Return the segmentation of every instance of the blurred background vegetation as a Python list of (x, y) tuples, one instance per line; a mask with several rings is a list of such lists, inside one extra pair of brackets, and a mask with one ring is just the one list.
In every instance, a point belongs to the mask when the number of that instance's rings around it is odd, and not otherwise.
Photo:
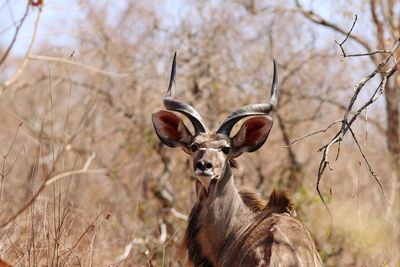
[[(151, 113), (162, 106), (162, 97), (166, 91), (173, 52), (178, 52), (176, 98), (196, 106), (211, 129), (217, 127), (228, 114), (240, 106), (268, 100), (272, 71), (272, 58), (277, 60), (281, 96), (273, 130), (268, 141), (259, 151), (241, 157), (234, 175), (238, 187), (254, 189), (266, 198), (274, 187), (287, 189), (293, 198), (299, 218), (311, 230), (325, 266), (399, 266), (400, 118), (400, 81), (397, 72), (388, 80), (382, 96), (359, 115), (352, 127), (361, 147), (384, 189), (390, 204), (385, 199), (351, 135), (347, 134), (340, 143), (340, 152), (337, 158), (338, 144), (333, 145), (328, 156), (330, 165), (321, 178), (320, 188), (332, 216), (332, 221), (316, 190), (317, 174), (322, 157), (318, 149), (328, 143), (342, 125), (336, 124), (326, 131), (286, 146), (298, 137), (323, 129), (343, 118), (357, 83), (372, 72), (388, 55), (392, 57), (382, 71), (397, 63), (399, 53), (373, 52), (392, 49), (400, 35), (400, 0), (338, 1), (270, 1), (256, 0), (208, 1), (161, 0), (151, 1), (20, 1), (2, 0), (0, 5), (0, 266), (7, 263), (16, 266), (178, 266), (174, 254), (186, 227), (186, 218), (195, 200), (193, 177), (190, 160), (183, 152), (162, 147), (152, 129)], [(367, 102), (385, 75), (380, 72), (361, 89), (352, 112)], [(353, 30), (343, 46), (348, 54), (373, 53), (366, 56), (344, 57), (338, 43), (344, 40), (356, 16), (357, 20)]]

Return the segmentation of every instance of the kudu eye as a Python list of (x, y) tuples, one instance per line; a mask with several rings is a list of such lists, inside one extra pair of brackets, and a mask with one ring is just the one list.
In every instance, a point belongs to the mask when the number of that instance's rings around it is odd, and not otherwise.
[(190, 145), (190, 150), (191, 148), (192, 152), (196, 152), (197, 151), (199, 147), (198, 144), (194, 143)]
[(222, 147), (221, 149), (224, 154), (228, 154), (230, 151), (230, 147), (228, 146), (224, 146), (226, 147)]

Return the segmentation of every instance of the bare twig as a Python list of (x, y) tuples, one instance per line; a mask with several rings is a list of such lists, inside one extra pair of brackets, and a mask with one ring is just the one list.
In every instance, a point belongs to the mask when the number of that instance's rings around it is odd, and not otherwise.
[(388, 203), (390, 203), (387, 197), (384, 189), (378, 177), (378, 176), (373, 170), (370, 163), (367, 158), (361, 147), (355, 134), (350, 126), (348, 126), (348, 128), (363, 158), (368, 167), (371, 174), (372, 175), (379, 186), (381, 190), (384, 197)]
[(299, 0), (295, 0), (296, 5), (298, 9), (304, 16), (306, 18), (315, 23), (329, 28), (346, 36), (351, 39), (355, 41), (360, 45), (367, 51), (372, 51), (371, 47), (367, 41), (357, 36), (348, 34), (348, 32), (337, 25), (328, 21), (319, 15), (310, 10), (305, 9), (300, 3)]
[(187, 221), (188, 219), (188, 215), (182, 213), (178, 211), (174, 208), (169, 208), (168, 211), (175, 217), (182, 220)]
[(175, 231), (171, 237), (169, 239), (163, 246), (163, 253), (162, 262), (162, 266), (165, 266), (165, 254), (166, 248), (173, 239), (177, 233), (179, 231)]
[(378, 54), (386, 54), (391, 52), (387, 50), (376, 50), (376, 51), (364, 53), (350, 54), (342, 55), (345, 57), (355, 57), (370, 56)]
[(335, 44), (336, 42), (339, 46), (342, 52), (343, 57), (352, 57), (367, 56), (371, 56), (376, 54), (385, 53), (390, 53), (390, 51), (386, 50), (378, 50), (371, 52), (364, 53), (350, 54), (346, 54), (345, 50), (343, 46), (348, 39), (357, 21), (357, 15), (355, 15), (355, 18), (351, 27), (345, 38), (342, 42), (339, 43), (339, 42), (335, 40)]
[(167, 226), (165, 222), (164, 222), (161, 218), (159, 222), (160, 228), (160, 233), (159, 242), (160, 244), (164, 244), (166, 240), (167, 236)]
[[(360, 80), (360, 82), (356, 84), (353, 90), (354, 92), (353, 96), (350, 101), (348, 108), (343, 118), (347, 121), (348, 117), (359, 94), (364, 85), (378, 73), (379, 73), (392, 57), (394, 57), (394, 53), (399, 49), (400, 45), (400, 37), (391, 50), (390, 54), (380, 63), (372, 73)], [(359, 115), (364, 109), (377, 100), (376, 92), (383, 92), (386, 85), (387, 80), (397, 71), (398, 65), (400, 63), (397, 62), (386, 71), (379, 86), (368, 102), (359, 109), (349, 122), (352, 123)]]
[(0, 65), (4, 63), (4, 62), (7, 58), (10, 52), (14, 45), (20, 30), (24, 22), (27, 17), (29, 10), (29, 2), (28, 2), (24, 13), (22, 17), (19, 21), (19, 24), (17, 25), (16, 26), (15, 32), (11, 41), (4, 54), (0, 59)]
[(346, 55), (345, 51), (343, 47), (343, 45), (348, 39), (357, 21), (357, 16), (355, 13), (355, 18), (351, 27), (344, 40), (340, 43), (335, 40), (335, 43), (337, 43), (342, 51), (344, 57), (346, 57)]
[(48, 56), (36, 55), (29, 55), (29, 59), (38, 60), (42, 60), (46, 61), (59, 63), (73, 65), (82, 68), (91, 72), (108, 76), (118, 77), (123, 78), (123, 77), (127, 77), (131, 74), (127, 73), (113, 73), (108, 71), (95, 68), (81, 63), (70, 60), (57, 57)]
[(46, 186), (50, 185), (63, 178), (72, 176), (76, 175), (91, 174), (106, 174), (108, 170), (103, 168), (99, 169), (89, 169), (90, 164), (95, 157), (95, 156), (94, 152), (88, 159), (81, 170), (75, 170), (64, 172), (49, 179), (45, 182), (45, 186)]
[[(342, 141), (347, 132), (363, 110), (364, 110), (370, 105), (375, 102), (382, 93), (386, 85), (388, 79), (397, 71), (398, 63), (396, 63), (389, 68), (387, 70), (384, 74), (381, 82), (368, 101), (363, 104), (354, 114), (349, 120), (349, 116), (362, 88), (364, 87), (366, 83), (382, 70), (382, 69), (394, 55), (400, 45), (400, 39), (398, 39), (392, 49), (390, 54), (377, 66), (373, 72), (360, 80), (354, 87), (354, 93), (349, 103), (343, 118), (341, 128), (335, 135), (328, 144), (324, 145), (319, 151), (321, 151), (323, 155), (320, 163), (317, 178), (317, 191), (325, 205), (325, 202), (319, 188), (320, 180), (327, 166), (329, 168), (329, 163), (328, 156), (330, 147), (334, 144)], [(382, 190), (385, 201), (390, 204), (390, 203), (376, 174), (373, 170), (362, 150), (360, 151), (369, 168), (370, 172), (375, 179)], [(359, 146), (358, 141), (353, 137), (358, 147)], [(338, 154), (336, 158), (338, 158)]]
[[(319, 95), (311, 95), (303, 93), (300, 93), (292, 94), (289, 92), (282, 92), (282, 94), (287, 94), (292, 97), (294, 97), (297, 99), (308, 99), (315, 100), (329, 104), (338, 108), (342, 110), (347, 111), (347, 106), (340, 101), (328, 97), (324, 97)], [(368, 117), (368, 122), (375, 126), (378, 131), (383, 134), (385, 134), (386, 130), (382, 124), (377, 120)], [(361, 113), (359, 115), (363, 120), (367, 120), (367, 117)], [(351, 114), (355, 114), (356, 111), (351, 111)]]
[(102, 168), (100, 169), (85, 169), (70, 171), (65, 172), (61, 174), (57, 175), (53, 177), (44, 184), (47, 186), (63, 178), (72, 176), (76, 175), (93, 174), (105, 174), (107, 173), (107, 169)]
[(42, 7), (39, 7), (37, 16), (35, 21), (33, 35), (30, 43), (26, 53), (22, 62), (18, 69), (11, 78), (0, 84), (0, 96), (2, 92), (3, 91), (8, 87), (17, 80), (24, 70), (28, 64), (30, 59), (29, 57), (36, 39), (37, 34), (42, 11)]
[(297, 138), (292, 141), (286, 146), (283, 147), (286, 148), (291, 146), (295, 143), (306, 138), (313, 136), (320, 133), (325, 133), (332, 127), (338, 123), (342, 122), (342, 120), (336, 120), (324, 129), (323, 129), (316, 131), (310, 133)]
[(6, 153), (4, 154), (1, 153), (3, 158), (2, 166), (0, 176), (0, 206), (1, 208), (3, 197), (3, 185), (5, 177), (10, 173), (12, 169), (15, 164), (15, 161), (12, 165), (8, 171), (5, 170), (6, 162), (9, 155), (11, 151), (14, 146), (19, 131), (22, 125), (20, 122), (16, 130), (12, 141)]
[[(45, 183), (41, 183), (43, 184), (37, 189), (36, 193), (33, 194), (28, 202), (24, 204), (21, 208), (7, 219), (4, 222), (0, 223), (0, 229), (5, 227), (12, 222), (28, 208), (33, 203), (43, 190), (45, 187)], [(35, 170), (36, 166), (33, 166), (31, 172), (33, 173)]]
[[(88, 169), (89, 166), (95, 155), (91, 155), (93, 156), (89, 157), (84, 166), (81, 170), (74, 170), (60, 174), (51, 178), (46, 178), (44, 182), (40, 185), (36, 192), (32, 196), (28, 202), (24, 204), (21, 208), (7, 219), (4, 222), (0, 223), (0, 229), (5, 227), (13, 221), (29, 207), (37, 198), (44, 189), (48, 185), (52, 184), (58, 180), (65, 177), (70, 177), (74, 175), (89, 174), (105, 174), (107, 170), (103, 169), (96, 169), (92, 170)], [(36, 163), (31, 169), (31, 175), (33, 175), (36, 170)], [(54, 163), (53, 168), (55, 163), (57, 162), (58, 158), (56, 158)], [(50, 171), (51, 174), (54, 171)]]
[[(400, 37), (390, 51), (389, 55), (368, 75), (360, 80), (354, 87), (353, 91), (354, 93), (346, 109), (343, 119), (337, 120), (332, 123), (325, 128), (302, 136), (290, 142), (288, 146), (292, 145), (298, 141), (317, 134), (326, 132), (333, 126), (338, 123), (341, 123), (341, 127), (327, 144), (321, 147), (318, 151), (322, 153), (321, 160), (319, 164), (317, 175), (316, 189), (319, 196), (329, 214), (331, 223), (331, 229), (333, 226), (333, 219), (330, 211), (320, 189), (320, 184), (322, 176), (327, 168), (332, 170), (328, 156), (332, 145), (338, 143), (338, 148), (336, 156), (336, 160), (338, 159), (340, 152), (340, 143), (349, 130), (361, 154), (369, 169), (369, 171), (374, 178), (382, 192), (384, 199), (389, 205), (391, 204), (386, 196), (386, 194), (377, 174), (373, 170), (373, 169), (361, 147), (354, 133), (351, 128), (352, 125), (364, 110), (378, 99), (382, 94), (389, 78), (397, 71), (399, 63), (397, 61), (382, 74), (382, 80), (370, 98), (358, 109), (354, 112), (352, 109), (362, 89), (368, 81), (370, 81), (376, 74), (381, 73), (382, 69), (386, 66), (391, 58), (394, 58), (395, 52), (400, 48)], [(348, 118), (351, 113), (352, 117)]]
[(95, 228), (95, 224), (98, 220), (102, 214), (102, 212), (99, 212), (99, 213), (86, 228), (84, 231), (75, 243), (69, 248), (67, 246), (67, 250), (60, 255), (59, 256), (60, 258), (65, 255), (66, 255), (64, 262), (66, 262), (68, 258), (73, 252), (74, 248), (78, 245), (83, 238), (90, 230), (94, 230)]

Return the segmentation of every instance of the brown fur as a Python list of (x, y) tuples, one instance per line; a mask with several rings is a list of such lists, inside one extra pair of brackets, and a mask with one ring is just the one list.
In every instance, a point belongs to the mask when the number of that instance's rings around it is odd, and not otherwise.
[[(185, 233), (184, 237), (177, 251), (177, 257), (184, 261), (190, 262), (193, 266), (212, 267), (212, 265), (209, 261), (203, 254), (200, 245), (196, 240), (196, 237), (200, 227), (199, 220), (199, 215), (201, 208), (200, 204), (196, 204), (192, 209), (189, 218), (189, 222), (187, 227)], [(185, 256), (186, 252), (188, 253), (188, 260)]]
[(288, 196), (286, 191), (281, 190), (273, 189), (272, 193), (271, 193), (269, 201), (265, 208), (265, 210), (266, 210), (273, 213), (287, 213), (293, 216), (296, 216), (295, 209), (294, 211), (293, 204)]
[(296, 213), (293, 207), (293, 203), (288, 196), (286, 191), (282, 190), (273, 189), (271, 193), (270, 198), (268, 202), (260, 197), (258, 194), (250, 190), (244, 189), (246, 190), (239, 190), (239, 194), (242, 200), (247, 207), (254, 212), (259, 212), (265, 210), (266, 212), (281, 213), (287, 213), (292, 216), (296, 216)]
[[(252, 230), (247, 232), (251, 235), (265, 220), (275, 214), (284, 214), (295, 217), (295, 211), (292, 203), (286, 191), (274, 189), (272, 191), (268, 202), (260, 197), (257, 193), (247, 189), (239, 191), (239, 194), (243, 202), (252, 212), (260, 214), (259, 219), (251, 226)], [(193, 207), (189, 217), (189, 223), (182, 242), (178, 250), (177, 257), (184, 260), (186, 251), (188, 252), (188, 262), (195, 266), (213, 266), (209, 259), (203, 255), (200, 244), (196, 239), (197, 234), (201, 225), (199, 221), (199, 216), (201, 209), (201, 204), (199, 203)], [(273, 237), (270, 231), (265, 231), (269, 234), (265, 236), (266, 245), (265, 249), (269, 259), (271, 255), (271, 249), (273, 242)], [(274, 225), (277, 224), (277, 219), (273, 219), (267, 224), (269, 229), (273, 229)]]
[(239, 166), (238, 162), (234, 159), (230, 159), (229, 162), (232, 168), (238, 168)]
[(265, 209), (267, 205), (267, 201), (266, 201), (259, 196), (259, 195), (254, 192), (250, 190), (240, 190), (239, 193), (240, 196), (245, 205), (251, 210), (255, 212), (257, 212), (261, 211)]

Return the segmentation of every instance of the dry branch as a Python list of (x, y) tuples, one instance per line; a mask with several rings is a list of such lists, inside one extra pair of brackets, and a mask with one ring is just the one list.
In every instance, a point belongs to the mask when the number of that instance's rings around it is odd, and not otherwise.
[(121, 77), (119, 78), (127, 77), (131, 74), (127, 73), (113, 73), (108, 71), (95, 68), (81, 63), (70, 60), (57, 57), (48, 56), (36, 55), (29, 55), (29, 59), (38, 60), (42, 60), (46, 61), (59, 63), (71, 65), (79, 67), (94, 73), (115, 77)]
[(295, 0), (296, 5), (299, 10), (304, 16), (306, 18), (311, 21), (315, 23), (329, 28), (346, 36), (346, 39), (350, 38), (351, 39), (355, 41), (359, 44), (367, 50), (365, 51), (372, 51), (372, 50), (368, 42), (360, 37), (354, 35), (348, 34), (350, 33), (346, 30), (335, 24), (328, 21), (321, 16), (317, 14), (310, 10), (305, 9), (300, 3), (299, 0)]
[[(390, 204), (383, 187), (378, 176), (373, 169), (366, 155), (363, 151), (351, 127), (356, 120), (365, 109), (372, 104), (382, 95), (388, 80), (397, 70), (399, 63), (394, 56), (400, 45), (400, 37), (393, 46), (388, 55), (371, 73), (363, 78), (354, 86), (353, 91), (354, 93), (347, 107), (343, 118), (335, 121), (323, 129), (307, 134), (295, 139), (289, 143), (288, 147), (301, 140), (318, 134), (327, 132), (333, 126), (341, 122), (341, 127), (327, 144), (323, 145), (318, 151), (322, 153), (321, 161), (318, 168), (317, 177), (316, 189), (320, 198), (322, 201), (328, 212), (332, 222), (332, 216), (320, 189), (320, 184), (322, 176), (325, 172), (326, 168), (332, 169), (330, 165), (329, 156), (330, 149), (334, 144), (338, 143), (338, 148), (336, 158), (337, 161), (340, 153), (340, 144), (347, 132), (350, 131), (353, 139), (357, 145), (358, 149), (367, 165), (369, 170), (379, 187), (386, 202)], [(360, 108), (353, 112), (353, 107), (361, 91), (368, 82), (379, 73), (381, 73), (384, 67), (387, 67), (387, 70), (383, 72), (381, 81), (380, 83), (372, 95)], [(395, 59), (393, 65), (389, 67), (386, 66), (391, 58)], [(348, 117), (352, 114), (351, 118)]]
[(89, 169), (90, 164), (93, 159), (94, 159), (95, 155), (94, 152), (88, 159), (81, 170), (73, 170), (65, 172), (64, 172), (49, 179), (45, 182), (45, 186), (46, 186), (50, 185), (63, 178), (67, 177), (71, 177), (76, 175), (93, 174), (107, 174), (107, 169), (102, 168), (100, 169)]
[[(380, 83), (370, 98), (349, 118), (350, 113), (351, 113), (356, 100), (357, 100), (362, 89), (368, 81), (369, 81), (377, 74), (381, 72), (383, 68), (387, 65), (390, 59), (393, 58), (395, 52), (399, 49), (400, 43), (400, 38), (394, 45), (389, 54), (376, 68), (373, 72), (360, 80), (353, 89), (354, 93), (347, 107), (347, 109), (341, 121), (342, 125), (339, 131), (334, 136), (329, 143), (321, 147), (319, 151), (322, 151), (322, 158), (319, 167), (317, 178), (317, 191), (323, 202), (325, 203), (319, 187), (322, 176), (326, 169), (326, 167), (330, 167), (328, 157), (330, 148), (333, 144), (341, 142), (349, 129), (352, 132), (351, 127), (361, 113), (363, 111), (369, 106), (375, 102), (383, 92), (388, 80), (397, 70), (399, 62), (396, 62), (386, 70)], [(353, 139), (354, 139), (364, 160), (368, 166), (371, 174), (378, 184), (387, 203), (389, 203), (384, 190), (376, 174), (372, 169), (370, 164), (367, 158), (361, 149), (354, 134), (352, 133)]]
[(27, 66), (29, 62), (32, 49), (36, 39), (39, 26), (40, 19), (41, 17), (42, 9), (43, 8), (39, 7), (37, 16), (35, 21), (33, 34), (32, 37), (31, 41), (28, 48), (26, 52), (23, 60), (21, 64), (17, 70), (12, 77), (1, 84), (0, 85), (0, 96), (3, 91), (17, 80)]
[[(103, 169), (98, 169), (92, 170), (88, 169), (90, 164), (94, 157), (94, 154), (92, 154), (85, 163), (83, 168), (79, 170), (74, 170), (62, 173), (62, 174), (55, 176), (51, 178), (46, 178), (44, 182), (40, 186), (30, 199), (30, 200), (25, 203), (21, 208), (8, 218), (4, 220), (4, 221), (0, 223), (0, 229), (5, 227), (16, 219), (20, 215), (30, 206), (34, 203), (37, 198), (45, 188), (47, 186), (65, 177), (70, 177), (74, 175), (89, 174), (105, 174), (107, 170)], [(33, 175), (37, 168), (36, 164), (31, 170), (31, 175)]]
[[(311, 95), (304, 93), (299, 93), (293, 94), (289, 92), (282, 92), (282, 94), (287, 94), (291, 97), (295, 97), (298, 99), (303, 99), (316, 100), (336, 107), (344, 111), (346, 111), (347, 110), (347, 106), (340, 101), (328, 97), (324, 97), (319, 95)], [(386, 130), (382, 124), (377, 120), (369, 117), (367, 119), (367, 116), (362, 113), (358, 115), (364, 120), (367, 121), (376, 127), (376, 128), (381, 134), (385, 134)], [(355, 114), (356, 111), (351, 111), (351, 114)], [(339, 123), (342, 120), (338, 120)], [(296, 140), (296, 142), (298, 141), (300, 140)]]
[(24, 22), (27, 17), (29, 10), (29, 4), (28, 2), (23, 15), (19, 22), (19, 24), (14, 27), (16, 27), (15, 32), (11, 41), (4, 54), (0, 59), (0, 65), (4, 63), (4, 62), (7, 58), (10, 52), (14, 45), (20, 30)]
[[(390, 53), (390, 51), (384, 49), (382, 50), (378, 50), (371, 52), (363, 53), (351, 54), (347, 54), (343, 46), (345, 44), (349, 37), (357, 21), (357, 15), (355, 15), (355, 18), (351, 27), (345, 38), (342, 42), (339, 43), (339, 42), (335, 40), (335, 44), (336, 42), (339, 46), (342, 52), (343, 57), (352, 57), (367, 56), (371, 56), (376, 54), (385, 53)], [(379, 42), (382, 44), (383, 44), (383, 42)]]

